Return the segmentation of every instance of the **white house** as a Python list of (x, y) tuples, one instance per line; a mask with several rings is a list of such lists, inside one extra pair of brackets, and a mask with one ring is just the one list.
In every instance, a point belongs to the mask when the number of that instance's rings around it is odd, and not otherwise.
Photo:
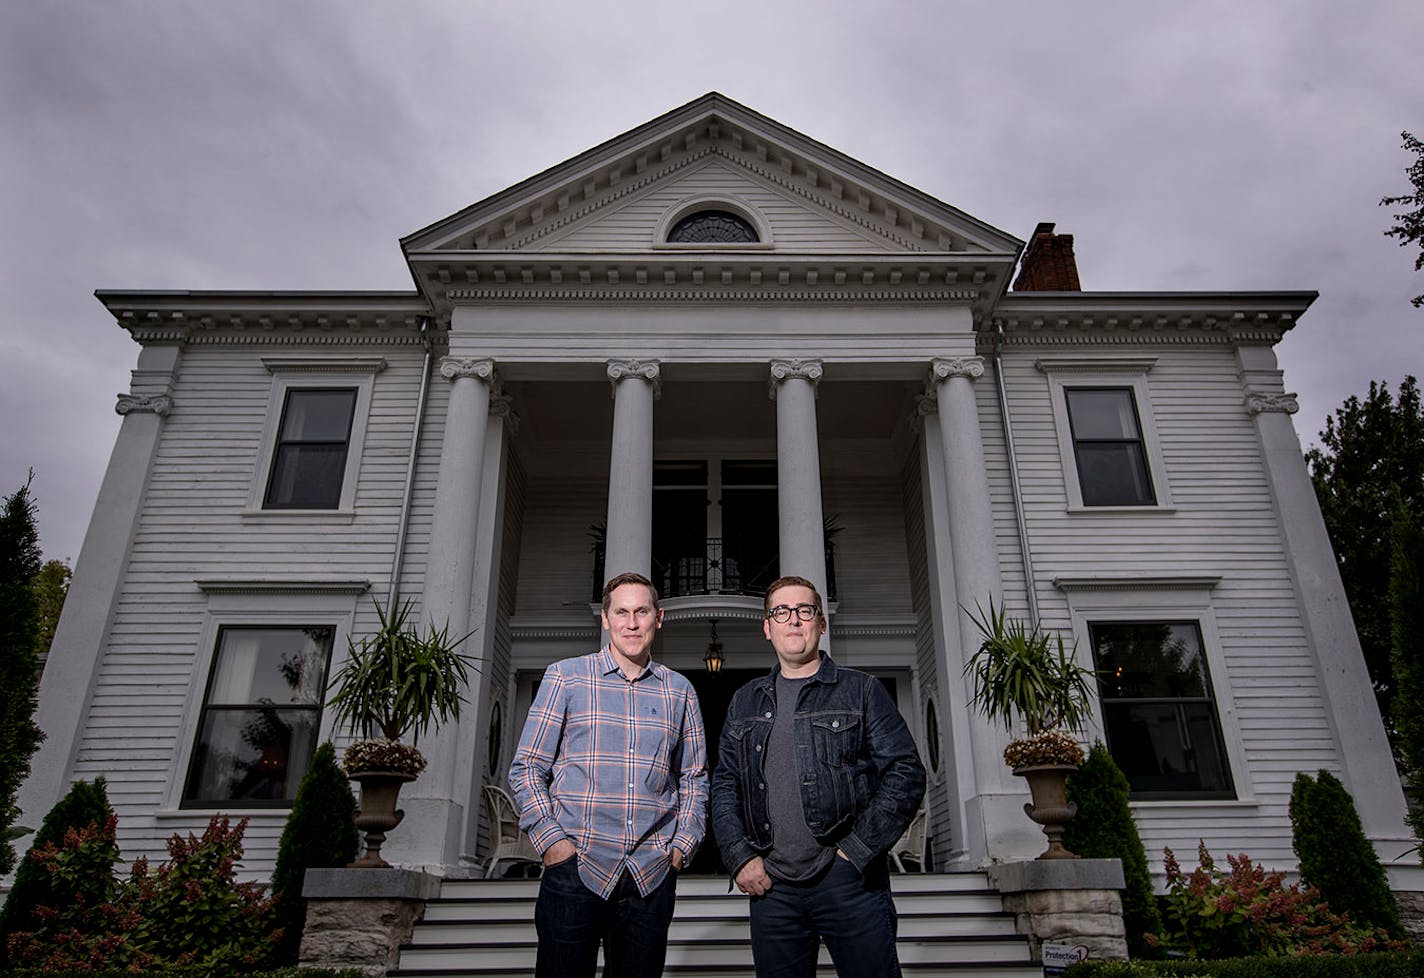
[[(459, 876), (487, 853), (481, 786), (503, 779), (534, 685), (550, 660), (593, 650), (600, 638), (594, 598), (607, 573), (643, 570), (663, 589), (667, 618), (656, 655), (693, 679), (714, 742), (731, 690), (773, 662), (760, 630), (760, 589), (779, 572), (806, 574), (831, 594), (829, 647), (838, 660), (884, 677), (932, 770), (926, 805), (935, 867), (964, 868), (1037, 854), (1044, 839), (1021, 811), (1028, 792), (999, 756), (1008, 736), (967, 709), (963, 665), (979, 636), (964, 609), (994, 601), (1076, 639), (1080, 660), (1102, 670), (1094, 726), (1128, 774), (1148, 855), (1197, 843), (1292, 868), (1287, 801), (1295, 773), (1329, 768), (1344, 780), (1397, 884), (1407, 875), (1405, 806), (1298, 442), (1273, 345), (1311, 306), (1313, 292), (1081, 292), (1068, 238), (1041, 224), (1028, 244), (716, 93), (706, 95), (401, 240), (416, 286), (409, 292), (98, 292), (99, 298), (141, 347), (116, 444), (44, 677), (38, 721), (48, 735), (21, 800), (28, 820), (39, 818), (75, 778), (107, 777), (126, 855), (156, 854), (173, 831), (199, 830), (213, 811), (249, 815), (248, 868), (267, 872), (291, 797), (316, 744), (333, 734), (322, 691), (353, 636), (373, 629), (376, 602), (413, 598), (417, 615), (465, 633), (481, 666), (460, 723), (423, 744), (432, 766), (401, 794), (407, 818), (386, 844), (391, 860)], [(703, 661), (715, 635), (725, 664), (715, 673)]]

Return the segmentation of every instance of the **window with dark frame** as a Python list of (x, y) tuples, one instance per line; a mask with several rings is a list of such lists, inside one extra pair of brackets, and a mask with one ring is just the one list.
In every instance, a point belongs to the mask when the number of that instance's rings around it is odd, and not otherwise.
[(293, 389), (287, 392), (277, 439), (273, 452), (271, 469), (263, 508), (332, 509), (339, 508), (357, 394), (356, 388)]
[(334, 632), (331, 626), (250, 627), (229, 626), (219, 629), (215, 656), (206, 690), (182, 800), (182, 807), (218, 807), (240, 802), (244, 807), (288, 807), (315, 751)]
[(1197, 621), (1160, 622), (1091, 622), (1089, 628), (1097, 674), (1104, 730), (1108, 749), (1128, 780), (1132, 799), (1226, 799), (1236, 797), (1210, 680), (1201, 631)]
[(1133, 391), (1131, 387), (1065, 387), (1064, 391), (1083, 504), (1087, 506), (1154, 506), (1156, 502)]

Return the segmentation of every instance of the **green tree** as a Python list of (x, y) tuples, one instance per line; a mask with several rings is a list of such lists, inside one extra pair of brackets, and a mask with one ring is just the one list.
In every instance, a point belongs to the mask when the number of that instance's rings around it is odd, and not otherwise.
[(51, 875), (42, 869), (34, 857), (36, 850), (62, 842), (68, 830), (78, 831), (94, 825), (105, 825), (113, 813), (108, 801), (103, 777), (92, 782), (76, 781), (66, 794), (47, 814), (31, 842), (31, 847), (19, 864), (11, 890), (0, 914), (0, 968), (8, 964), (8, 938), (13, 932), (34, 930), (39, 923), (34, 910), (40, 906), (58, 906), (66, 896), (57, 891)]
[(36, 647), (38, 660), (42, 665), (50, 650), (72, 577), (72, 570), (66, 562), (58, 559), (44, 561), (36, 577), (34, 586), (38, 624)]
[[(1424, 143), (1406, 131), (1401, 134), (1403, 148), (1415, 154), (1416, 158), (1406, 171), (1414, 190), (1413, 194), (1383, 197), (1379, 206), (1399, 206), (1412, 207), (1415, 209), (1391, 215), (1397, 223), (1384, 233), (1399, 238), (1400, 247), (1416, 246), (1420, 249), (1414, 265), (1416, 272), (1424, 267)], [(1411, 299), (1411, 304), (1417, 308), (1424, 304), (1424, 293)]]
[(1068, 778), (1067, 798), (1078, 805), (1076, 816), (1066, 825), (1064, 842), (1067, 848), (1083, 858), (1115, 858), (1122, 861), (1126, 886), (1122, 894), (1124, 924), (1131, 956), (1139, 957), (1149, 953), (1148, 935), (1160, 935), (1163, 925), (1155, 897), (1144, 848), (1129, 805), (1129, 783), (1101, 741), (1095, 742), (1082, 766)]
[(1372, 382), (1364, 401), (1351, 395), (1326, 423), (1319, 446), (1308, 451), (1306, 458), (1371, 678), (1383, 716), (1389, 724), (1395, 685), (1391, 665), (1391, 630), (1388, 600), (1394, 517), (1401, 508), (1412, 519), (1424, 518), (1424, 415), (1417, 380), (1409, 375), (1399, 386), (1397, 399), (1392, 397), (1387, 384)]
[(272, 882), (277, 924), (284, 929), (275, 957), (278, 964), (295, 964), (305, 920), (307, 902), (300, 894), (306, 869), (344, 867), (354, 861), (358, 853), (359, 836), (355, 823), (356, 803), (347, 778), (337, 765), (335, 750), (330, 741), (321, 744), (300, 784), (281, 837)]
[(1352, 797), (1340, 781), (1328, 771), (1321, 770), (1315, 780), (1303, 772), (1298, 774), (1293, 785), (1289, 808), (1292, 827), (1292, 846), (1298, 858), (1302, 880), (1316, 889), (1335, 913), (1346, 914), (1358, 924), (1381, 928), (1396, 940), (1404, 936), (1396, 902), (1389, 886), (1387, 875), (1370, 840), (1366, 836)]
[[(1424, 788), (1424, 519), (1401, 512), (1395, 519), (1394, 546), (1390, 584), (1390, 602), (1392, 633), (1392, 662), (1397, 692), (1393, 702), (1393, 716), (1405, 775), (1416, 805)], [(1424, 810), (1414, 807), (1409, 817), (1416, 836), (1424, 843)]]
[[(13, 826), (18, 816), (17, 792), (30, 770), (30, 759), (44, 736), (32, 719), (37, 705), (38, 667), (36, 648), (38, 625), (34, 586), (41, 564), (34, 505), (28, 482), (6, 499), (0, 512), (0, 832)], [(0, 874), (14, 869), (15, 853), (9, 841), (0, 841)]]

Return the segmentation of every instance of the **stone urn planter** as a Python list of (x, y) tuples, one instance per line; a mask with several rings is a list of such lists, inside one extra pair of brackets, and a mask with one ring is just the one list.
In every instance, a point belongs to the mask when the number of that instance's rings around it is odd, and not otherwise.
[(357, 736), (379, 730), (383, 737), (354, 740), (343, 754), (343, 765), (349, 778), (361, 784), (361, 802), (355, 825), (365, 833), (365, 854), (352, 867), (387, 868), (391, 865), (380, 855), (387, 833), (400, 823), (404, 813), (396, 807), (400, 786), (417, 778), (427, 765), (424, 757), (415, 746), (402, 743), (398, 738), (410, 731), (414, 740), (430, 728), (458, 717), (472, 662), (455, 650), (470, 634), (450, 640), (447, 627), (437, 629), (432, 623), (424, 634), (406, 625), (412, 605), (408, 602), (389, 614), (377, 604), (378, 631), (357, 641), (350, 638), (348, 655), (331, 684), (335, 722)]
[(1066, 800), (1066, 784), (1068, 775), (1077, 770), (1079, 765), (1053, 764), (1016, 768), (1013, 773), (1026, 778), (1033, 801), (1024, 805), (1024, 810), (1030, 819), (1039, 824), (1048, 839), (1048, 847), (1037, 859), (1074, 859), (1079, 858), (1064, 846), (1063, 839), (1066, 823), (1077, 813), (1077, 804)]

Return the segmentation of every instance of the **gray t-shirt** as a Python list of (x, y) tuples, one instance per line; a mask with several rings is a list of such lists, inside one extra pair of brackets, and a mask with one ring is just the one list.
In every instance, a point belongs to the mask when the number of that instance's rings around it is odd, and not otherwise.
[(773, 837), (772, 849), (765, 857), (765, 870), (775, 879), (792, 882), (810, 879), (826, 867), (835, 856), (835, 849), (822, 846), (811, 833), (805, 821), (796, 756), (794, 717), (799, 694), (811, 677), (790, 679), (778, 674), (776, 681), (777, 710), (768, 742), (764, 771), (767, 787), (767, 798)]

